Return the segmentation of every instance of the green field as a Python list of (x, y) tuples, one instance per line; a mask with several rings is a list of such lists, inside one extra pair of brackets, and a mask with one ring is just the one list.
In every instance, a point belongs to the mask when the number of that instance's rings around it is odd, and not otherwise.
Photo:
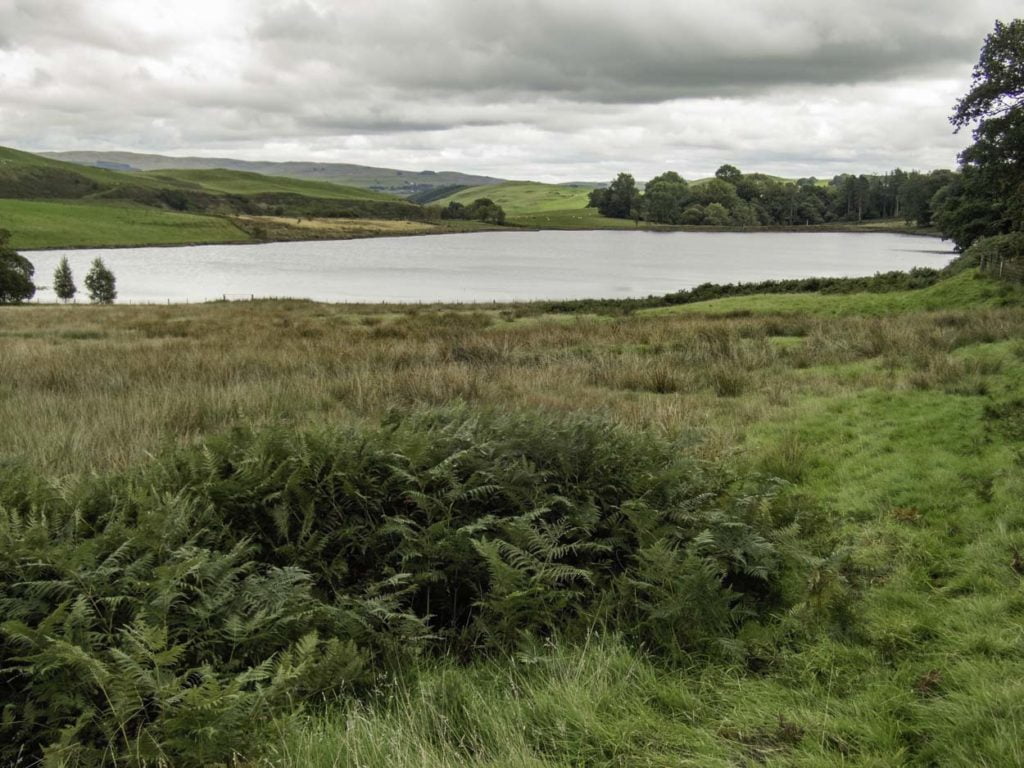
[(250, 241), (249, 236), (225, 218), (167, 211), (140, 206), (107, 202), (57, 201), (36, 201), (0, 199), (0, 227), (12, 231), (12, 246), (23, 249), (187, 244)]
[(319, 181), (286, 178), (232, 170), (215, 169), (211, 170), (176, 170), (154, 171), (136, 175), (163, 182), (191, 184), (214, 192), (246, 195), (279, 193), (301, 195), (309, 197), (340, 200), (397, 200), (394, 196), (367, 189)]
[(467, 205), (480, 198), (488, 198), (503, 208), (508, 216), (514, 218), (522, 214), (536, 213), (569, 209), (583, 209), (587, 204), (590, 190), (560, 185), (547, 184), (536, 182), (523, 182), (511, 181), (499, 184), (471, 187), (436, 202), (436, 205), (445, 206), (452, 202), (458, 202)]
[[(514, 214), (508, 220), (509, 225), (547, 229), (637, 229), (638, 225), (633, 220), (604, 217), (595, 208), (582, 207), (569, 209), (556, 209), (539, 212)], [(640, 222), (639, 228), (646, 229), (671, 229), (671, 227)]]
[[(0, 482), (4, 510), (46, 505), (47, 516), (0, 514), (0, 573), (18, 556), (40, 573), (26, 604), (11, 579), (11, 606), (60, 600), (59, 571), (126, 610), (137, 594), (120, 591), (119, 579), (151, 572), (159, 585), (196, 575), (210, 585), (248, 579), (226, 631), (234, 654), (276, 647), (297, 634), (276, 618), (289, 604), (254, 591), (262, 584), (298, 591), (302, 580), (223, 569), (205, 541), (229, 527), (277, 541), (287, 564), (317, 564), (337, 520), (350, 525), (368, 510), (396, 507), (384, 528), (343, 537), (354, 559), (315, 571), (316, 580), (370, 568), (355, 552), (399, 543), (403, 572), (440, 591), (466, 575), (457, 569), (427, 577), (426, 567), (477, 556), (460, 536), (519, 531), (456, 522), (516, 505), (531, 521), (556, 510), (611, 514), (602, 537), (660, 504), (657, 488), (676, 488), (680, 531), (708, 526), (706, 535), (676, 545), (716, 573), (753, 525), (767, 539), (743, 557), (766, 570), (726, 577), (742, 593), (763, 577), (772, 589), (732, 613), (715, 614), (721, 584), (664, 548), (645, 551), (653, 571), (576, 615), (572, 606), (589, 589), (564, 562), (585, 563), (569, 529), (537, 527), (530, 536), (567, 536), (545, 567), (528, 537), (491, 577), (511, 580), (499, 600), (489, 592), (476, 636), (439, 624), (440, 648), (403, 617), (403, 576), (348, 598), (345, 610), (369, 610), (346, 630), (365, 656), (308, 638), (276, 659), (265, 698), (235, 684), (240, 655), (217, 681), (180, 666), (203, 631), (182, 635), (178, 652), (142, 625), (116, 637), (123, 658), (85, 649), (74, 664), (25, 635), (45, 672), (42, 691), (83, 691), (120, 668), (103, 686), (112, 704), (96, 704), (120, 749), (141, 756), (155, 737), (169, 760), (223, 762), (239, 752), (249, 766), (687, 766), (1000, 767), (1024, 764), (1024, 591), (1024, 479), (1024, 310), (1019, 292), (967, 270), (927, 289), (879, 294), (751, 296), (615, 317), (531, 314), (529, 306), (439, 307), (351, 306), (279, 301), (163, 307), (0, 307), (1, 467), (30, 473)], [(47, 536), (65, 536), (110, 507), (129, 511), (96, 544), (54, 555), (38, 548)], [(148, 621), (220, 622), (222, 615), (186, 599), (171, 617), (152, 610), (155, 594), (140, 603)], [(91, 615), (84, 606), (48, 630), (81, 645), (72, 631)], [(631, 483), (645, 496), (618, 511), (614, 501)], [(542, 616), (559, 617), (554, 628), (518, 636)], [(185, 521), (230, 513), (239, 513), (184, 530)], [(145, 548), (179, 535), (184, 549)], [(141, 509), (153, 530), (133, 533)], [(633, 607), (640, 619), (624, 623), (616, 611)], [(722, 471), (736, 484), (714, 486)]]

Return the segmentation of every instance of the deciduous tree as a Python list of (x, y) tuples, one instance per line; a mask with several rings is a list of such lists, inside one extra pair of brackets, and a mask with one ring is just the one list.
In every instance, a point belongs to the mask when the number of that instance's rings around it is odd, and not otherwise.
[(91, 268), (84, 281), (92, 303), (109, 304), (113, 303), (117, 296), (115, 275), (106, 267), (101, 258), (96, 258), (92, 263)]
[(30, 261), (9, 246), (10, 232), (4, 229), (0, 229), (0, 304), (19, 303), (30, 299), (34, 296), (36, 288), (32, 280), (34, 273), (34, 268)]

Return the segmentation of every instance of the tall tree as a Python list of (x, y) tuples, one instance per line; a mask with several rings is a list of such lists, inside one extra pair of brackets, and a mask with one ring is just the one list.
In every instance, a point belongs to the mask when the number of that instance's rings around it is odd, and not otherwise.
[[(959, 201), (968, 207), (980, 208), (973, 195), (984, 196), (994, 192), (998, 203), (998, 210), (989, 210), (987, 227), (1005, 231), (1024, 229), (1024, 19), (1016, 19), (1008, 23), (997, 21), (993, 32), (986, 37), (974, 70), (970, 89), (956, 104), (950, 120), (957, 132), (972, 125), (974, 143), (960, 154), (960, 161), (965, 173), (965, 181)], [(954, 196), (947, 195), (947, 206)]]
[(62, 257), (54, 273), (53, 284), (54, 290), (58, 298), (66, 303), (74, 297), (77, 292), (70, 266), (66, 257)]
[(29, 300), (34, 296), (36, 288), (32, 280), (34, 273), (34, 268), (30, 261), (9, 246), (10, 232), (5, 229), (0, 229), (0, 304), (19, 303)]
[(647, 219), (654, 222), (673, 224), (681, 223), (683, 209), (690, 200), (690, 195), (687, 182), (676, 172), (669, 171), (650, 180), (645, 187), (644, 198), (644, 203)]
[(116, 278), (99, 257), (92, 262), (91, 268), (84, 281), (92, 302), (102, 304), (112, 304), (116, 298)]
[(641, 194), (636, 185), (634, 177), (627, 173), (620, 173), (604, 192), (603, 198), (597, 205), (599, 212), (603, 215), (615, 218), (631, 218), (633, 211), (641, 208)]

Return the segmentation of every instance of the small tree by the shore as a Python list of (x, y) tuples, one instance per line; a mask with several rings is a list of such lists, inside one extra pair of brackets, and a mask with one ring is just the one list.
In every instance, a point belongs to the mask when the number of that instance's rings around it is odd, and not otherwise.
[(0, 304), (18, 304), (29, 300), (34, 296), (36, 289), (32, 279), (35, 267), (15, 250), (9, 246), (10, 232), (5, 229), (0, 229)]
[(53, 285), (56, 296), (65, 303), (74, 298), (77, 292), (77, 288), (74, 283), (72, 273), (67, 258), (63, 257), (60, 262), (54, 273)]
[(106, 266), (101, 258), (96, 258), (93, 262), (90, 270), (85, 279), (85, 286), (89, 292), (90, 302), (102, 304), (112, 304), (116, 298), (116, 280), (114, 275)]

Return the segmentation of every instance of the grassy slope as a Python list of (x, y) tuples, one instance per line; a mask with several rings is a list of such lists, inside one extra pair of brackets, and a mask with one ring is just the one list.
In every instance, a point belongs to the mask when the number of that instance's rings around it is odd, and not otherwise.
[[(585, 648), (551, 644), (473, 667), (425, 663), (417, 679), (383, 684), (379, 701), (283, 719), (257, 763), (278, 766), (815, 766), (1011, 766), (1024, 764), (1024, 602), (1019, 555), (1024, 551), (1024, 486), (1018, 457), (1024, 448), (1024, 315), (1018, 297), (968, 273), (928, 291), (885, 295), (882, 315), (873, 296), (744, 297), (730, 300), (733, 312), (769, 299), (800, 299), (783, 314), (722, 317), (715, 301), (679, 312), (600, 321), (513, 320), (497, 311), (436, 312), (281, 303), (159, 308), (30, 307), (0, 309), (2, 388), (0, 454), (18, 455), (55, 473), (132, 463), (167, 440), (183, 440), (240, 422), (315, 423), (334, 418), (374, 418), (392, 404), (463, 399), (482, 405), (594, 410), (638, 426), (704, 431), (703, 452), (789, 479), (793, 504), (808, 511), (807, 534), (838, 548), (835, 559), (811, 567), (809, 602), (771, 626), (750, 628), (724, 659), (679, 670), (659, 666), (613, 638), (597, 637)], [(926, 311), (938, 295), (948, 304), (939, 312)]]
[(0, 225), (12, 232), (12, 246), (23, 249), (46, 248), (122, 246), (229, 242), (250, 240), (248, 235), (225, 218), (165, 211), (140, 206), (74, 201), (36, 201), (0, 199)]
[(164, 188), (170, 186), (180, 186), (175, 182), (162, 181), (139, 175), (128, 175), (110, 170), (68, 163), (0, 146), (0, 181), (28, 172), (44, 173), (49, 172), (78, 175), (98, 185), (106, 187), (114, 187), (122, 185), (129, 181), (138, 186), (153, 188)]
[(557, 185), (529, 182), (510, 181), (499, 184), (471, 187), (436, 202), (443, 207), (451, 202), (457, 202), (467, 205), (480, 198), (489, 198), (502, 207), (508, 215), (514, 217), (521, 214), (570, 209), (584, 209), (588, 200), (589, 190)]
[(921, 291), (899, 291), (887, 293), (871, 293), (826, 295), (810, 293), (798, 294), (768, 294), (740, 297), (730, 297), (691, 304), (648, 310), (644, 311), (655, 314), (696, 313), (709, 315), (756, 314), (870, 315), (893, 314), (914, 311), (947, 309), (976, 306), (996, 306), (1005, 302), (1007, 293), (1016, 294), (1010, 287), (977, 277), (969, 270)]
[(285, 177), (273, 177), (255, 173), (221, 169), (206, 170), (170, 170), (149, 172), (137, 175), (161, 181), (182, 182), (196, 185), (207, 190), (220, 193), (249, 195), (267, 193), (282, 193), (303, 195), (309, 197), (342, 200), (395, 200), (400, 198), (372, 190), (320, 181), (293, 179)]
[[(279, 194), (298, 195), (319, 200), (388, 202), (400, 199), (382, 193), (320, 181), (307, 181), (228, 170), (163, 171), (150, 173), (126, 173), (62, 162), (37, 155), (0, 147), (0, 226), (13, 232), (13, 246), (22, 249), (103, 246), (169, 245), (253, 240), (251, 221), (244, 222), (241, 228), (232, 219), (219, 216), (181, 213), (119, 199), (104, 199), (112, 191), (120, 188), (167, 189), (241, 195)], [(398, 222), (386, 227), (377, 222), (348, 219), (327, 221), (316, 230), (287, 228), (271, 219), (259, 226), (260, 239), (279, 231), (284, 239), (387, 235)], [(405, 229), (428, 232), (438, 228), (422, 223)]]

